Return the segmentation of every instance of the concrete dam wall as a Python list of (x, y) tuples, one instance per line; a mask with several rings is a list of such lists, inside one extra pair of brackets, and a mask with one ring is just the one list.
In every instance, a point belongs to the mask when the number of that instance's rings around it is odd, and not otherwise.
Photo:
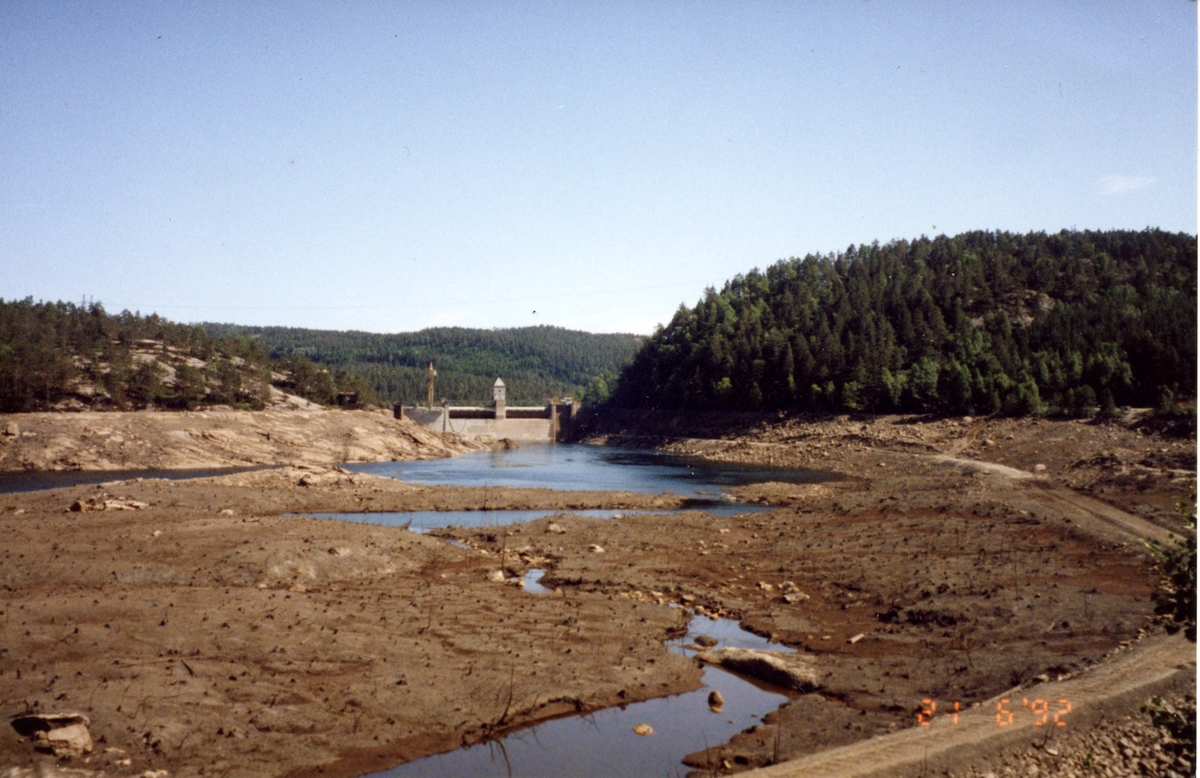
[(501, 407), (447, 406), (430, 408), (426, 407), (403, 406), (396, 409), (396, 417), (410, 419), (431, 431), (451, 433), (469, 438), (509, 439), (518, 442), (554, 443), (569, 439), (573, 431), (577, 407), (574, 403), (549, 403), (545, 406), (519, 407)]

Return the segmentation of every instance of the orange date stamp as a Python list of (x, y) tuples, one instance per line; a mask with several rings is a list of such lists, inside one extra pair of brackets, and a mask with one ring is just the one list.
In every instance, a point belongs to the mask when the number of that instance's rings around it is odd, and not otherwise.
[[(995, 721), (1000, 727), (1027, 724), (1037, 727), (1053, 726), (1060, 727), (1067, 727), (1067, 716), (1073, 708), (1071, 701), (1064, 698), (1050, 701), (1038, 698), (1021, 698), (1020, 707), (1014, 705), (1014, 699), (1002, 698), (996, 704)], [(958, 724), (962, 704), (958, 701), (952, 702), (952, 709), (939, 712), (937, 702), (927, 698), (921, 700), (921, 708), (916, 715), (918, 725), (929, 726), (935, 715), (949, 715), (953, 724)]]

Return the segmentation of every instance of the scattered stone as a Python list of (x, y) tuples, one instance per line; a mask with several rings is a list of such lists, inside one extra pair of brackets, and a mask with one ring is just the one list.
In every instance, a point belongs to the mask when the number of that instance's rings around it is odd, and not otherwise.
[(764, 591), (769, 592), (773, 591), (775, 587), (771, 584), (766, 582), (761, 581), (757, 583), (758, 588)]
[(227, 509), (220, 510), (219, 515), (230, 516), (234, 515), (235, 513), (233, 509)]
[(802, 592), (791, 592), (784, 594), (783, 598), (786, 603), (791, 604), (796, 604), (804, 601), (810, 598), (810, 596)]
[(605, 553), (605, 549), (597, 544), (590, 544), (589, 549), (592, 553)]
[(140, 510), (149, 507), (148, 503), (138, 501), (130, 499), (110, 499), (104, 501), (104, 506), (103, 510)]
[(711, 710), (715, 713), (722, 712), (724, 701), (724, 699), (718, 690), (713, 690), (708, 696), (708, 704)]
[(1032, 471), (1035, 473), (1043, 473), (1047, 471), (1047, 467), (1044, 463), (1038, 463), (1033, 466)]
[(3, 435), (7, 437), (16, 437), (20, 435), (20, 429), (18, 424), (14, 421), (10, 421), (4, 425)]
[(654, 730), (650, 725), (643, 723), (639, 723), (633, 727), (633, 732), (640, 736), (647, 736), (653, 734)]
[(696, 657), (705, 663), (721, 666), (727, 669), (783, 687), (807, 693), (818, 686), (814, 657), (802, 654), (788, 654), (741, 648), (717, 648), (699, 652)]
[(848, 639), (848, 644), (855, 644), (865, 638), (865, 633), (859, 633), (854, 636)]
[(492, 582), (504, 582), (505, 578), (504, 572), (501, 570), (493, 570), (488, 575), (488, 580)]
[(88, 497), (75, 500), (67, 510), (73, 512), (117, 510), (138, 510), (147, 508), (150, 504), (130, 499), (106, 499), (102, 497)]
[(37, 750), (48, 752), (59, 758), (80, 757), (93, 751), (93, 743), (88, 729), (89, 719), (81, 713), (74, 712), (63, 714), (36, 714), (20, 716), (12, 720), (11, 725), (22, 736), (33, 739)]
[(307, 487), (316, 486), (328, 486), (335, 485), (344, 481), (354, 482), (352, 475), (347, 471), (341, 468), (320, 469), (314, 468), (312, 472), (306, 473), (297, 481), (298, 485)]
[(546, 527), (546, 532), (557, 534), (565, 534), (567, 530), (560, 526), (559, 524), (552, 522)]
[(718, 640), (712, 636), (704, 635), (700, 635), (696, 637), (694, 642), (698, 645), (705, 648), (710, 648), (718, 644)]
[(328, 549), (328, 554), (339, 557), (345, 557), (350, 556), (352, 552), (350, 548), (346, 547), (332, 547)]

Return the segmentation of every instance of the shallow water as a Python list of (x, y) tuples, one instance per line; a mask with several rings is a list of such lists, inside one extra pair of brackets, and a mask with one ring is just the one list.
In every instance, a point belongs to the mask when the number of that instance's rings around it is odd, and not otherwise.
[[(682, 776), (690, 769), (680, 762), (685, 755), (725, 742), (737, 733), (759, 722), (760, 718), (790, 697), (784, 691), (749, 682), (718, 668), (707, 667), (704, 671), (701, 690), (607, 709), (585, 716), (575, 716), (554, 720), (512, 733), (503, 739), (417, 760), (372, 775), (376, 778), (448, 777), (461, 778), (535, 778), (543, 776), (603, 776), (607, 778), (645, 778), (649, 776)], [(693, 618), (688, 636), (668, 644), (671, 650), (691, 656), (692, 652), (682, 647), (704, 633), (718, 639), (718, 645), (788, 651), (739, 628), (734, 621)], [(706, 700), (713, 689), (719, 691), (725, 700), (720, 713), (711, 711)], [(644, 723), (653, 727), (653, 734), (641, 737), (633, 732), (633, 726)]]
[(242, 467), (238, 468), (149, 470), (61, 471), (39, 471), (4, 473), (0, 474), (0, 494), (41, 490), (131, 480), (139, 478), (177, 480), (227, 475), (271, 468), (267, 467)]
[(540, 580), (544, 576), (545, 570), (534, 568), (526, 572), (522, 578), (523, 586), (526, 592), (533, 594), (549, 594), (554, 591), (540, 584)]
[(710, 462), (697, 458), (647, 450), (573, 444), (528, 445), (519, 449), (472, 453), (444, 459), (406, 462), (365, 463), (344, 466), (353, 471), (394, 477), (407, 482), (463, 486), (499, 486), (564, 490), (627, 491), (649, 493), (671, 492), (689, 498), (718, 499), (727, 487), (770, 481), (809, 483), (829, 480), (835, 476), (820, 472), (731, 463)]

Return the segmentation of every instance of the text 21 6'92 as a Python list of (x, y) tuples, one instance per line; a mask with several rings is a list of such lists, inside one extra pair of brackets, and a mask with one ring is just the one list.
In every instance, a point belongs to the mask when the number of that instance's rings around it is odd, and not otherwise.
[[(1028, 723), (1036, 727), (1052, 726), (1065, 727), (1067, 714), (1072, 710), (1072, 703), (1066, 699), (1049, 701), (1038, 698), (1032, 699), (1022, 698), (1019, 707), (1015, 705), (1013, 699), (1003, 698), (996, 703), (995, 722), (1000, 726), (1010, 726)], [(922, 699), (921, 709), (917, 714), (917, 723), (922, 726), (929, 726), (932, 719), (938, 712), (937, 702), (931, 699)], [(949, 714), (953, 723), (957, 725), (961, 708), (960, 701), (954, 701), (950, 711), (942, 710), (943, 715)]]

